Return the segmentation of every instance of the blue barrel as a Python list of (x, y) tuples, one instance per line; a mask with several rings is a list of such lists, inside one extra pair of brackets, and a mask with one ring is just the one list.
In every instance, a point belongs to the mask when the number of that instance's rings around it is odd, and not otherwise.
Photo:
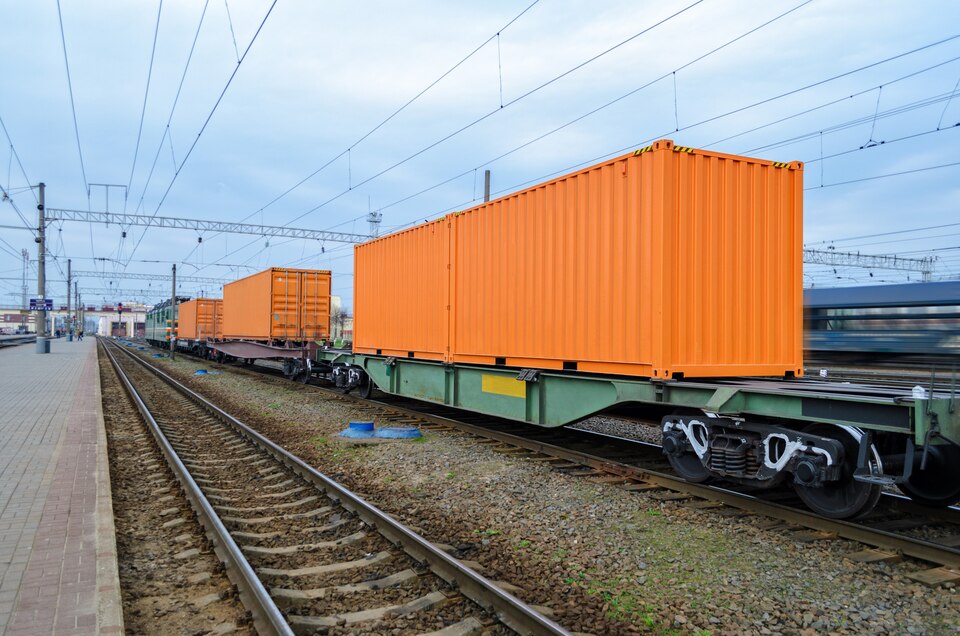
[(367, 438), (371, 438), (375, 436), (374, 426), (374, 422), (371, 421), (367, 422), (350, 422), (347, 429), (338, 434), (343, 437), (358, 439)]

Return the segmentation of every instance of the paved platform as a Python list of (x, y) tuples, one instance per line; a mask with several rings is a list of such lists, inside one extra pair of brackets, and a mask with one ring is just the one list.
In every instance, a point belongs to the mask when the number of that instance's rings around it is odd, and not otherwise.
[(90, 337), (82, 342), (52, 341), (50, 354), (36, 355), (34, 344), (0, 349), (0, 635), (122, 633), (123, 628), (105, 433), (102, 411), (95, 339)]

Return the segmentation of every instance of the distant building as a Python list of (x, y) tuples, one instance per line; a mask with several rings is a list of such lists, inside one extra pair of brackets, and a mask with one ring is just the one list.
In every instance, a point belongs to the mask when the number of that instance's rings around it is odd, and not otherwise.
[[(122, 315), (118, 313), (115, 305), (88, 305), (81, 308), (84, 318), (83, 331), (90, 335), (96, 334), (105, 336), (144, 337), (146, 306), (124, 303)], [(0, 333), (35, 333), (35, 313), (17, 308), (0, 308)], [(58, 329), (65, 335), (68, 323), (68, 317), (65, 307), (47, 312), (47, 329), (50, 336), (55, 336)], [(76, 310), (72, 314), (76, 317)]]
[(331, 295), (331, 339), (335, 341), (340, 340), (352, 341), (353, 331), (353, 318), (345, 313), (342, 307), (342, 298), (337, 295)]

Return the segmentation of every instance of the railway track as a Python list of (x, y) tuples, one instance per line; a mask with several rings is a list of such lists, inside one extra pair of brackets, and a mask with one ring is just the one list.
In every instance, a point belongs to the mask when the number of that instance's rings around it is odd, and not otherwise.
[(456, 634), (486, 633), (565, 634), (563, 628), (399, 523), (123, 347), (105, 343), (103, 349), (151, 431), (211, 539), (227, 573), (260, 633), (368, 632)]
[(419, 420), (421, 426), (454, 429), (474, 435), (494, 445), (494, 450), (535, 461), (549, 462), (553, 468), (573, 475), (617, 485), (627, 490), (647, 492), (658, 499), (730, 516), (762, 515), (772, 520), (768, 528), (786, 530), (801, 542), (842, 538), (864, 544), (868, 548), (850, 556), (855, 560), (869, 562), (901, 560), (905, 555), (933, 565), (916, 571), (910, 577), (930, 585), (960, 580), (960, 508), (928, 509), (900, 495), (884, 492), (881, 505), (867, 517), (856, 521), (843, 521), (824, 518), (804, 509), (799, 499), (789, 489), (755, 490), (733, 485), (690, 483), (673, 474), (658, 445), (577, 429), (547, 429), (522, 425), (514, 422), (500, 422), (447, 408), (387, 396), (378, 400), (364, 400), (347, 396), (370, 408), (369, 416), (378, 415), (382, 421), (409, 425)]
[[(828, 519), (809, 512), (790, 489), (758, 490), (727, 484), (692, 484), (673, 474), (658, 445), (587, 431), (566, 428), (552, 429), (525, 425), (380, 393), (378, 399), (364, 399), (310, 383), (303, 389), (324, 394), (329, 399), (349, 401), (362, 416), (387, 424), (458, 430), (474, 436), (505, 454), (548, 463), (555, 469), (576, 476), (613, 484), (631, 491), (646, 492), (659, 499), (728, 516), (766, 516), (768, 528), (785, 530), (802, 542), (843, 538), (863, 544), (864, 548), (849, 557), (861, 562), (894, 562), (909, 556), (933, 567), (920, 566), (910, 577), (929, 585), (960, 581), (960, 507), (937, 509), (925, 508), (898, 494), (885, 492), (877, 509), (867, 517), (853, 522)], [(259, 365), (235, 367), (241, 373), (271, 376), (285, 383), (278, 367)]]

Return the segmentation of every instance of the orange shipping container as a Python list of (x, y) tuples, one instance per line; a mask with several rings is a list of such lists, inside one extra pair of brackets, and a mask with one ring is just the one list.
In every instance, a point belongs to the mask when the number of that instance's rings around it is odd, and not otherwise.
[(279, 268), (273, 268), (224, 285), (223, 338), (265, 341), (309, 341), (329, 338), (330, 332), (331, 271)]
[(449, 256), (449, 224), (445, 218), (364, 244), (355, 250), (354, 325), (353, 350), (357, 352), (406, 357), (411, 354), (427, 359), (444, 360), (448, 354)]
[[(423, 254), (408, 251), (403, 232), (355, 248), (356, 314), (355, 337), (370, 352), (390, 334), (415, 332), (420, 325), (447, 323), (445, 361), (631, 375), (662, 378), (802, 374), (802, 166), (685, 148), (663, 140), (639, 151), (446, 217), (449, 261), (436, 269)], [(390, 280), (393, 297), (416, 296), (419, 310), (408, 314), (366, 302), (367, 286), (386, 292), (376, 281), (386, 267), (412, 271), (414, 276)], [(409, 348), (414, 357), (434, 358), (436, 346)], [(447, 287), (430, 283), (439, 295), (433, 297), (420, 283), (437, 278), (449, 281)], [(366, 257), (373, 250), (392, 254), (388, 263)]]
[(196, 340), (218, 340), (222, 338), (222, 332), (223, 312), (221, 299), (199, 298), (182, 303), (178, 305), (178, 335), (179, 339)]

